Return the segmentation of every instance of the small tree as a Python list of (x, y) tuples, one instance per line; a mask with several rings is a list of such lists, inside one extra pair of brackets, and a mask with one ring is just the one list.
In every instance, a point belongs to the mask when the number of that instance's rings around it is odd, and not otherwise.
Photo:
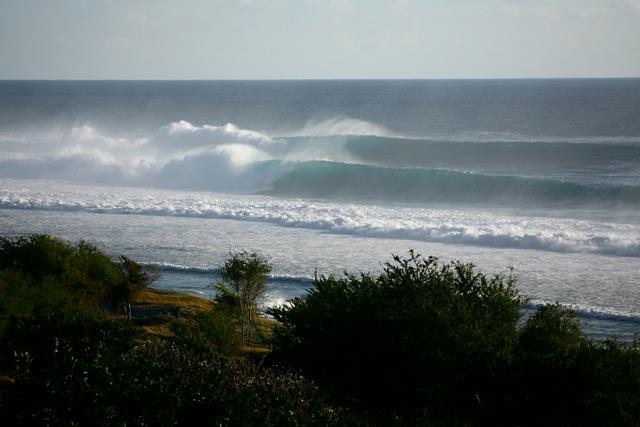
[(219, 297), (225, 297), (228, 301), (230, 294), (236, 296), (238, 305), (242, 339), (242, 345), (252, 344), (256, 328), (256, 322), (259, 310), (263, 302), (266, 286), (267, 273), (271, 272), (271, 267), (265, 259), (255, 253), (242, 252), (230, 253), (230, 257), (226, 260), (221, 270), (223, 282), (218, 284)]

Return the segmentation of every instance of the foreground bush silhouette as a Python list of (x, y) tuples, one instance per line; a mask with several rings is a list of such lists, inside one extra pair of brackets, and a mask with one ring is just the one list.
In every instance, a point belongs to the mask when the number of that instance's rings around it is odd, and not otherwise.
[(96, 420), (108, 420), (116, 416), (117, 407), (114, 403), (119, 399), (122, 387), (127, 385), (118, 381), (117, 374), (122, 367), (121, 357), (135, 345), (134, 340), (138, 335), (131, 324), (121, 321), (115, 321), (92, 316), (86, 313), (68, 309), (64, 310), (49, 310), (45, 313), (34, 313), (29, 316), (11, 317), (0, 339), (3, 363), (2, 372), (12, 378), (10, 386), (0, 394), (0, 423), (4, 422), (8, 425), (95, 425)]
[(314, 385), (304, 378), (281, 369), (258, 368), (248, 360), (203, 354), (172, 340), (138, 341), (139, 336), (127, 322), (93, 318), (80, 315), (72, 315), (16, 320), (8, 329), (2, 339), (3, 349), (11, 349), (13, 354), (10, 372), (13, 381), (0, 395), (0, 421), (5, 425), (180, 425), (329, 425), (338, 416), (327, 410)]
[(121, 316), (109, 316), (98, 307), (113, 283), (139, 283), (137, 264), (125, 265), (122, 258), (114, 260), (87, 244), (73, 245), (43, 235), (24, 238), (0, 240), (0, 425), (190, 425), (194, 423), (216, 425), (565, 425), (632, 426), (640, 424), (640, 354), (637, 343), (629, 347), (614, 342), (594, 343), (583, 337), (573, 313), (556, 304), (540, 306), (529, 318), (521, 319), (521, 308), (525, 302), (516, 289), (513, 275), (488, 277), (461, 263), (439, 264), (435, 258), (423, 258), (411, 252), (408, 258), (395, 257), (378, 276), (319, 277), (310, 293), (270, 312), (282, 322), (274, 332), (272, 357), (244, 356), (238, 319), (220, 306), (237, 307), (237, 293), (220, 294), (212, 311), (198, 314), (180, 313), (167, 336), (148, 335)]
[(113, 297), (113, 289), (124, 285), (131, 291), (150, 280), (150, 271), (124, 256), (114, 260), (89, 244), (73, 245), (43, 234), (14, 239), (0, 238), (0, 425), (269, 425), (344, 425), (340, 412), (328, 409), (313, 383), (284, 369), (259, 367), (241, 355), (238, 327), (222, 311), (182, 316), (175, 321), (174, 336), (160, 338), (145, 334), (126, 318), (109, 316), (100, 309), (100, 304)]
[(366, 274), (338, 279), (332, 276), (318, 278), (309, 294), (269, 311), (284, 326), (274, 332), (274, 356), (284, 362), (300, 368), (306, 373), (330, 386), (334, 395), (347, 402), (367, 408), (389, 408), (406, 416), (429, 418), (432, 411), (446, 412), (458, 408), (473, 408), (485, 399), (486, 390), (492, 388), (495, 374), (508, 362), (515, 340), (520, 311), (525, 301), (517, 292), (512, 277), (495, 276), (490, 278), (473, 270), (471, 265), (456, 263), (439, 265), (435, 258), (422, 258), (411, 251), (409, 258), (394, 257), (394, 263), (386, 263), (382, 274), (376, 277)]
[(472, 265), (455, 262), (440, 265), (435, 258), (423, 258), (411, 251), (408, 258), (394, 257), (394, 262), (385, 264), (382, 273), (377, 276), (367, 274), (317, 278), (312, 289), (304, 295), (268, 312), (282, 325), (273, 332), (273, 362), (295, 367), (327, 389), (333, 403), (353, 408), (368, 422), (380, 424), (459, 425), (593, 425), (597, 419), (599, 425), (636, 425), (640, 420), (640, 359), (636, 349), (613, 344), (597, 345), (585, 339), (571, 313), (557, 305), (541, 306), (535, 314), (520, 326), (521, 310), (527, 300), (518, 293), (513, 275), (488, 277), (474, 270)]
[(499, 415), (521, 425), (552, 425), (640, 426), (640, 353), (637, 343), (627, 346), (611, 341), (596, 343), (586, 339), (581, 333), (574, 313), (557, 304), (543, 305), (529, 318), (519, 331), (518, 342), (510, 369), (509, 383), (504, 388), (505, 402)]

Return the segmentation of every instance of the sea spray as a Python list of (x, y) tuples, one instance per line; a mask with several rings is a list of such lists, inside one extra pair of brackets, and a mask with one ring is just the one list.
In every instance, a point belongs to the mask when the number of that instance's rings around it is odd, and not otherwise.
[(128, 138), (110, 135), (86, 124), (74, 126), (67, 132), (51, 135), (52, 140), (36, 141), (15, 137), (3, 141), (0, 153), (0, 178), (58, 179), (80, 183), (251, 193), (264, 192), (279, 196), (384, 202), (478, 204), (496, 206), (543, 206), (549, 208), (579, 207), (613, 209), (637, 208), (640, 203), (640, 188), (637, 184), (640, 160), (640, 143), (628, 142), (510, 142), (506, 141), (480, 142), (415, 140), (394, 136), (372, 123), (344, 117), (305, 126), (295, 137), (272, 137), (265, 133), (228, 123), (224, 125), (198, 125), (182, 120), (164, 125), (148, 136)]

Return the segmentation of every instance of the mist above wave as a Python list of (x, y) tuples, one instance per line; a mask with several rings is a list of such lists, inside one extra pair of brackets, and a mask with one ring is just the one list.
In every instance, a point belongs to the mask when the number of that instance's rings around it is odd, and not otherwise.
[(324, 141), (318, 139), (320, 135), (371, 134), (384, 131), (374, 124), (345, 117), (310, 124), (300, 132), (313, 134), (304, 141), (290, 142), (283, 138), (273, 138), (265, 133), (239, 127), (231, 123), (221, 126), (207, 125), (198, 126), (183, 120), (167, 124), (149, 135), (131, 138), (110, 135), (86, 124), (62, 131), (57, 128), (48, 134), (40, 132), (27, 136), (5, 135), (0, 138), (0, 178), (38, 178), (61, 179), (77, 182), (145, 186), (168, 186), (174, 188), (194, 188), (226, 191), (263, 189), (275, 179), (275, 175), (286, 173), (286, 167), (279, 172), (261, 163), (271, 160), (294, 162), (311, 160), (356, 161), (343, 148), (345, 141), (328, 140)]
[(383, 126), (374, 123), (345, 116), (338, 116), (333, 118), (322, 120), (313, 120), (309, 121), (300, 129), (293, 132), (287, 132), (283, 135), (290, 136), (315, 137), (313, 138), (333, 136), (352, 136), (356, 135), (365, 136), (375, 136), (386, 137), (396, 136), (396, 134)]

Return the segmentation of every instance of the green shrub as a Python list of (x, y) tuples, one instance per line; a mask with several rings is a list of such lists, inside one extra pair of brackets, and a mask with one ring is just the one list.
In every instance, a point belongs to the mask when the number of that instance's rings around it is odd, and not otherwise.
[(68, 267), (68, 261), (73, 257), (75, 252), (73, 247), (59, 240), (47, 235), (32, 235), (24, 237), (13, 238), (0, 237), (0, 270), (16, 270), (26, 274), (36, 280), (41, 280), (47, 277), (62, 277), (65, 273), (66, 267)]
[(583, 338), (574, 314), (557, 304), (543, 305), (523, 323), (519, 321), (525, 299), (518, 294), (513, 275), (489, 277), (460, 262), (439, 264), (435, 258), (425, 259), (411, 252), (408, 258), (395, 257), (378, 276), (319, 277), (307, 294), (269, 312), (281, 323), (273, 330), (273, 355), (256, 363), (243, 356), (243, 339), (253, 339), (261, 296), (269, 267), (262, 258), (244, 252), (231, 257), (222, 269), (228, 286), (219, 285), (214, 311), (178, 318), (172, 326), (175, 337), (142, 340), (130, 322), (106, 317), (96, 307), (107, 301), (120, 305), (156, 277), (155, 273), (124, 257), (114, 260), (87, 243), (72, 245), (47, 236), (36, 235), (15, 239), (0, 238), (0, 424), (115, 425), (169, 425), (182, 424), (243, 425), (589, 425), (640, 426), (640, 348), (612, 342), (595, 343)]
[(577, 391), (576, 420), (573, 424), (607, 426), (640, 426), (640, 350), (636, 341), (631, 347), (612, 341), (607, 341), (601, 344), (589, 343), (581, 346), (575, 359), (575, 374), (574, 379)]
[(475, 271), (471, 265), (457, 263), (439, 264), (435, 258), (424, 259), (411, 252), (408, 258), (395, 257), (378, 276), (367, 275), (317, 278), (312, 289), (307, 294), (269, 312), (282, 324), (274, 333), (272, 362), (297, 368), (327, 390), (332, 403), (352, 409), (363, 424), (496, 425), (536, 426), (541, 425), (640, 425), (640, 351), (637, 344), (630, 347), (615, 342), (595, 343), (584, 338), (574, 313), (557, 304), (543, 305), (523, 323), (519, 322), (525, 301), (517, 292), (513, 275), (488, 277)]
[(214, 355), (218, 354), (227, 355), (238, 355), (241, 351), (242, 344), (238, 326), (234, 317), (225, 310), (217, 307), (208, 312), (181, 319), (172, 324), (171, 329), (175, 336), (175, 340), (179, 343), (187, 347), (204, 354)]
[(571, 359), (577, 348), (586, 342), (581, 332), (580, 327), (573, 312), (564, 308), (557, 303), (539, 306), (536, 312), (529, 317), (519, 332), (518, 349), (519, 358), (530, 362), (534, 361), (543, 365), (547, 364), (551, 366), (559, 364), (566, 365), (572, 363)]
[(500, 276), (488, 277), (475, 271), (472, 265), (457, 263), (439, 264), (435, 258), (424, 259), (411, 251), (409, 258), (394, 257), (394, 263), (387, 263), (379, 276), (364, 274), (339, 279), (332, 276), (317, 278), (312, 289), (305, 295), (268, 312), (283, 324), (274, 334), (274, 357), (282, 363), (296, 367), (329, 388), (338, 402), (370, 409), (382, 413), (384, 423), (400, 415), (406, 420), (432, 418), (434, 413), (467, 413), (483, 402), (503, 376), (500, 370), (506, 366), (516, 340), (517, 324), (524, 301), (514, 286), (514, 278)]
[(332, 425), (340, 414), (326, 408), (315, 386), (305, 378), (280, 369), (260, 368), (245, 359), (214, 356), (176, 342), (166, 341), (138, 342), (130, 323), (120, 320), (98, 319), (68, 312), (52, 316), (37, 316), (26, 319), (14, 319), (1, 341), (3, 351), (11, 351), (11, 369), (6, 373), (14, 381), (0, 391), (0, 422), (4, 425), (176, 425), (208, 424), (215, 425)]
[(509, 412), (512, 424), (527, 425), (582, 425), (613, 426), (636, 425), (640, 424), (640, 353), (637, 348), (625, 346), (615, 342), (595, 343), (586, 339), (582, 334), (574, 313), (557, 304), (541, 305), (520, 330), (518, 342), (510, 372), (511, 383), (504, 389), (509, 394), (501, 414), (504, 420)]
[(282, 370), (262, 369), (243, 359), (203, 355), (192, 349), (172, 342), (149, 342), (138, 346), (125, 355), (123, 369), (115, 374), (119, 392), (114, 400), (118, 415), (117, 422), (132, 425), (257, 425), (271, 426), (302, 425), (329, 425), (336, 417), (326, 409), (315, 387), (306, 379)]
[[(130, 315), (129, 304), (135, 292), (147, 286), (159, 276), (153, 268), (139, 265), (125, 256), (115, 260), (93, 246), (85, 242), (74, 245), (47, 235), (36, 235), (14, 238), (0, 237), (0, 270), (2, 274), (0, 284), (3, 288), (0, 297), (0, 306), (10, 304), (18, 294), (37, 293), (40, 288), (49, 287), (49, 292), (54, 284), (59, 296), (53, 300), (66, 299), (72, 304), (89, 307), (109, 305), (113, 309), (124, 308), (125, 314)], [(17, 296), (23, 304), (29, 304), (29, 299)], [(43, 298), (36, 298), (37, 303), (44, 303)], [(12, 274), (13, 278), (7, 282), (7, 277)], [(26, 306), (20, 309), (30, 311)]]
[(118, 369), (122, 355), (132, 347), (137, 334), (129, 323), (97, 318), (82, 312), (65, 311), (40, 313), (25, 317), (11, 317), (0, 339), (5, 374), (13, 379), (13, 383), (1, 396), (0, 419), (9, 424), (30, 425), (34, 424), (91, 425), (97, 420), (109, 421), (118, 415), (111, 402), (115, 385), (114, 374)]

